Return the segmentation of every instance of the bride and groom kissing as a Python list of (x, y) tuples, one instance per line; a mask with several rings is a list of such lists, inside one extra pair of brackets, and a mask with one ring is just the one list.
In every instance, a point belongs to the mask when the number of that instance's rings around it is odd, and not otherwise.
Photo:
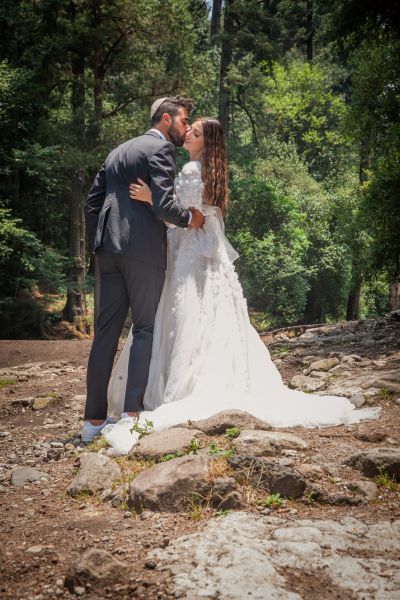
[[(265, 346), (250, 323), (246, 303), (233, 263), (238, 255), (225, 237), (223, 217), (228, 204), (228, 172), (223, 129), (217, 120), (211, 117), (197, 118), (191, 126), (188, 119), (194, 107), (191, 100), (177, 96), (155, 100), (151, 108), (151, 130), (120, 145), (108, 155), (89, 192), (85, 207), (89, 246), (97, 264), (98, 290), (95, 333), (88, 364), (86, 405), (82, 441), (88, 443), (102, 432), (116, 452), (126, 453), (139, 437), (132, 427), (134, 422), (144, 423), (150, 418), (155, 430), (208, 417), (227, 409), (245, 410), (276, 427), (304, 426), (309, 427), (346, 424), (377, 416), (372, 409), (356, 411), (347, 398), (306, 394), (286, 387)], [(111, 378), (119, 339), (130, 307), (133, 325)], [(176, 148), (183, 145), (191, 156), (176, 179)], [(115, 425), (114, 416), (121, 417)]]

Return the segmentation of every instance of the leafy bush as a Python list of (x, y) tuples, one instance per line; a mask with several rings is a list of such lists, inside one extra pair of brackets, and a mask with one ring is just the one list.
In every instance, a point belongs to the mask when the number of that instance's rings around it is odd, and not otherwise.
[(4, 339), (19, 337), (42, 336), (45, 317), (43, 307), (35, 300), (33, 292), (38, 285), (50, 292), (61, 292), (65, 287), (65, 281), (63, 273), (65, 260), (54, 250), (43, 245), (36, 235), (20, 226), (20, 221), (12, 217), (10, 209), (0, 209), (0, 336)]

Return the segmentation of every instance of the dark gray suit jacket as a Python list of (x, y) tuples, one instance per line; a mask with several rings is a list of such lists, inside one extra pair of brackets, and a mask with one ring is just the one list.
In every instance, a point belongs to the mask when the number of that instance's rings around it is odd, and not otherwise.
[[(110, 153), (98, 173), (90, 190), (84, 208), (90, 251), (95, 252), (97, 248), (134, 257), (165, 269), (166, 265), (166, 227), (162, 219), (181, 227), (188, 227), (189, 212), (177, 206), (173, 198), (173, 193), (176, 164), (176, 149), (172, 143), (162, 140), (157, 133), (150, 131), (143, 135), (125, 142)], [(129, 184), (135, 182), (139, 176), (151, 187), (152, 193), (153, 207), (141, 202), (131, 200), (129, 193)]]

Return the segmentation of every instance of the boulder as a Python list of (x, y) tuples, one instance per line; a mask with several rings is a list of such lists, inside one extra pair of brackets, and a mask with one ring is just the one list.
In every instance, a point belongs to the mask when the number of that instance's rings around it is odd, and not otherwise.
[(380, 470), (384, 470), (388, 475), (394, 477), (396, 481), (400, 481), (400, 448), (391, 448), (379, 447), (367, 451), (354, 454), (347, 459), (346, 458), (345, 464), (358, 470), (368, 477), (374, 477), (379, 475)]
[(299, 437), (292, 434), (268, 431), (243, 430), (237, 438), (232, 441), (232, 444), (238, 454), (258, 456), (270, 456), (279, 454), (284, 449), (304, 450), (308, 447), (306, 442)]
[(340, 363), (339, 359), (336, 357), (331, 358), (320, 359), (311, 363), (306, 371), (307, 371), (305, 374), (311, 373), (313, 371), (328, 371)]
[(64, 584), (70, 592), (74, 592), (75, 586), (84, 586), (88, 583), (92, 584), (100, 583), (103, 585), (106, 583), (110, 584), (114, 581), (118, 581), (127, 575), (127, 566), (105, 551), (100, 549), (92, 548), (84, 552), (70, 567), (65, 578)]
[(235, 427), (240, 429), (253, 430), (270, 430), (271, 428), (268, 423), (265, 422), (244, 411), (233, 409), (220, 412), (207, 419), (191, 422), (187, 427), (199, 430), (208, 435), (216, 435), (225, 433), (226, 429)]
[(203, 455), (188, 455), (157, 464), (150, 468), (138, 474), (130, 484), (128, 502), (129, 506), (134, 508), (138, 513), (146, 509), (159, 512), (165, 511), (176, 512), (188, 509), (191, 502), (200, 500), (210, 492), (212, 486), (208, 466), (210, 458)]
[(381, 427), (377, 427), (370, 423), (365, 423), (358, 426), (357, 430), (355, 431), (354, 436), (358, 439), (362, 441), (376, 443), (382, 442), (387, 438), (387, 434), (385, 430)]
[(305, 463), (296, 467), (296, 471), (305, 478), (313, 480), (316, 479), (320, 479), (323, 477), (324, 473), (323, 469), (318, 465), (314, 465)]
[(360, 481), (355, 481), (351, 483), (349, 487), (363, 496), (368, 500), (372, 500), (376, 498), (379, 494), (379, 488), (376, 483), (372, 481), (364, 480), (358, 480)]
[(88, 453), (82, 455), (80, 461), (80, 469), (69, 486), (67, 491), (71, 496), (75, 496), (81, 492), (88, 492), (91, 494), (109, 488), (112, 483), (120, 479), (122, 474), (119, 465), (108, 457), (101, 453)]
[(232, 477), (219, 477), (214, 480), (213, 484), (211, 502), (214, 507), (218, 506), (223, 499), (236, 489), (237, 485), (236, 480)]
[(366, 402), (366, 398), (365, 398), (364, 394), (360, 393), (355, 393), (357, 394), (353, 394), (350, 398), (350, 402), (358, 409), (362, 407)]
[(242, 495), (239, 491), (235, 490), (226, 495), (221, 501), (217, 507), (218, 510), (222, 511), (238, 509), (242, 507), (243, 503), (243, 499)]
[(306, 481), (295, 471), (276, 462), (269, 461), (251, 456), (238, 455), (228, 459), (228, 463), (231, 467), (239, 472), (239, 476), (245, 483), (250, 482), (253, 486), (261, 488), (272, 494), (278, 493), (289, 498), (298, 498), (302, 496), (306, 488)]
[(45, 408), (52, 402), (53, 398), (51, 397), (38, 397), (33, 400), (32, 407), (35, 411), (44, 409)]
[(195, 429), (190, 429), (182, 427), (175, 427), (147, 435), (141, 438), (137, 444), (133, 446), (129, 453), (130, 458), (159, 458), (166, 454), (175, 454), (178, 452), (183, 452), (188, 450), (192, 439), (198, 439), (205, 436), (202, 431)]
[(291, 380), (289, 384), (291, 388), (298, 389), (309, 392), (313, 392), (319, 390), (325, 386), (325, 380), (320, 378), (311, 377), (304, 375), (294, 375)]
[(36, 481), (40, 481), (42, 478), (47, 479), (48, 475), (45, 473), (31, 467), (17, 467), (11, 471), (11, 484), (18, 487)]
[(361, 385), (362, 389), (367, 389), (373, 387), (378, 389), (383, 388), (391, 392), (398, 393), (400, 392), (400, 370), (393, 370), (389, 371), (381, 372), (382, 373), (377, 372), (373, 375), (368, 377)]

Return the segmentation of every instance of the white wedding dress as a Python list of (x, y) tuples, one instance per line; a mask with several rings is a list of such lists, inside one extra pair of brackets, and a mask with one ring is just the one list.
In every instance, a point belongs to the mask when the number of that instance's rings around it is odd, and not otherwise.
[[(202, 203), (203, 186), (199, 161), (191, 161), (184, 166), (176, 181), (176, 201), (185, 208), (192, 206), (202, 210), (206, 217), (203, 229), (188, 229), (176, 228), (168, 230), (168, 265), (165, 282), (156, 317), (149, 377), (144, 399), (144, 411), (140, 414), (139, 425), (151, 421), (157, 431), (177, 424), (207, 418), (225, 409), (238, 409), (246, 411), (276, 427), (319, 427), (353, 423), (378, 416), (379, 409), (356, 410), (349, 400), (342, 397), (313, 395), (287, 388), (270, 357), (269, 352), (250, 322), (245, 299), (233, 263), (238, 256), (224, 235), (224, 226), (220, 209)], [(132, 338), (130, 333), (114, 371), (109, 388), (109, 414), (121, 415), (127, 378), (129, 351)], [(105, 428), (103, 434), (117, 453), (126, 453), (137, 442), (138, 434), (131, 432), (132, 418), (127, 418)]]

